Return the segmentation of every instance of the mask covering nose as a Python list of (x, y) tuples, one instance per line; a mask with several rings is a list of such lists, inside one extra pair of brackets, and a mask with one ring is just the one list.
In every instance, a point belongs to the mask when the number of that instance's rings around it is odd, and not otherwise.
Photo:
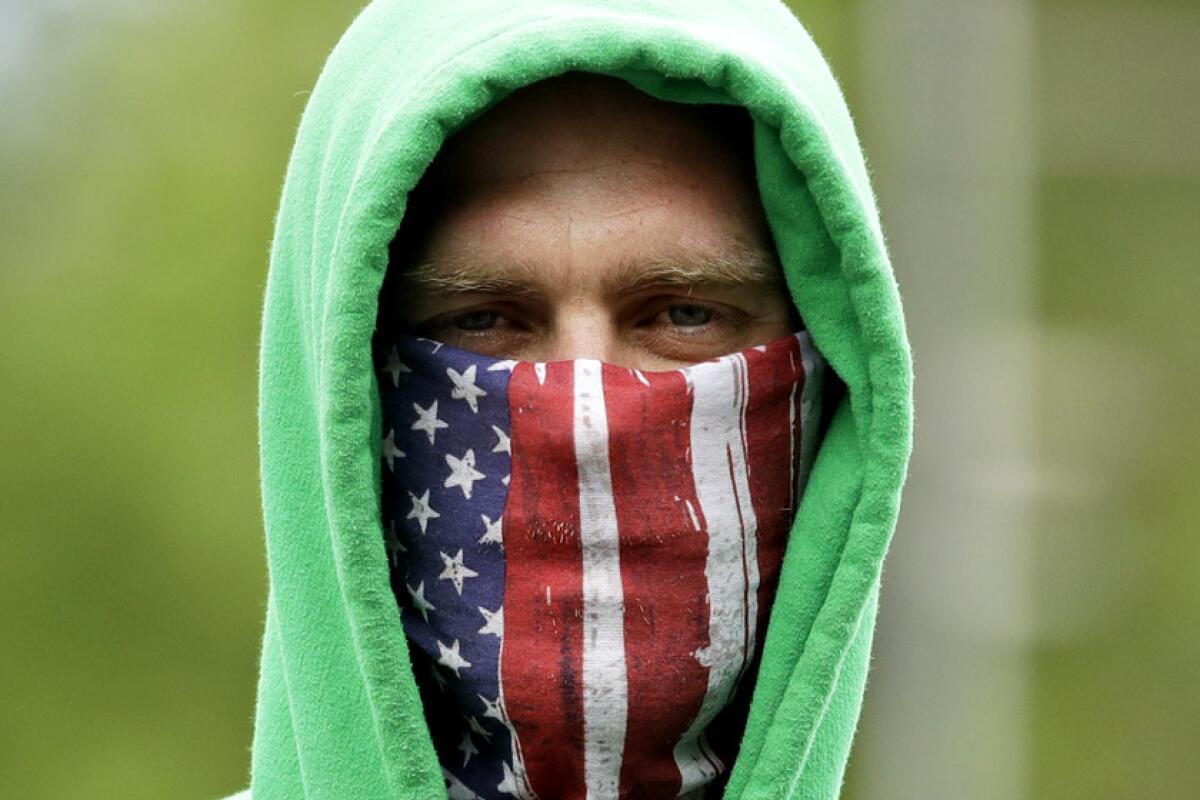
[(377, 368), (382, 404), (382, 511), (392, 578), (430, 730), (451, 797), (676, 797), (726, 780), (744, 726), (759, 650), (792, 520), (814, 456), (824, 362), (805, 330), (737, 353), (678, 369), (646, 372), (588, 359), (542, 363), (495, 359), (425, 339), (398, 335), (378, 341)]

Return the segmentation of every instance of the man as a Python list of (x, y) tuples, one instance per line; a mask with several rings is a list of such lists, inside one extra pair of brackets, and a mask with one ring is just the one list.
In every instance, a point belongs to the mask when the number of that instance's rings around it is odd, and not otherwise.
[[(728, 776), (745, 714), (748, 689), (795, 502), (814, 448), (821, 405), (821, 361), (799, 328), (753, 180), (750, 121), (741, 107), (681, 105), (654, 99), (615, 78), (569, 72), (515, 91), (447, 142), (409, 199), (381, 300), (376, 352), (383, 407), (383, 513), (393, 552), (392, 571), (431, 731), (452, 797), (579, 797), (606, 792), (649, 797), (714, 793)], [(599, 368), (596, 409), (605, 434), (589, 438), (562, 409), (586, 409), (586, 362)], [(590, 529), (584, 516), (589, 499), (604, 506)], [(721, 364), (662, 373), (730, 354)], [(561, 531), (552, 542), (538, 536), (541, 529)]]
[(769, 2), (379, 2), (369, 5), (333, 53), (305, 112), (281, 202), (264, 313), (260, 407), (264, 507), (271, 578), (251, 773), (253, 797), (834, 797), (839, 791), (863, 694), (883, 556), (894, 524), (911, 438), (911, 372), (901, 313), (861, 154), (837, 86), (808, 37), (783, 7)]

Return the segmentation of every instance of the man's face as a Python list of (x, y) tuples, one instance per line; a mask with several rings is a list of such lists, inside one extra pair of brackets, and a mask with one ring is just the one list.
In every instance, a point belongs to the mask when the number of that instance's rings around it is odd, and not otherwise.
[(702, 123), (693, 110), (652, 99), (615, 80), (584, 75), (537, 84), (514, 94), (451, 140), (426, 180), (435, 182), (438, 202), (419, 233), (421, 241), (402, 266), (400, 322), (412, 332), (490, 356), (535, 361), (594, 358), (619, 365), (651, 370), (674, 368), (767, 342), (800, 327), (775, 257), (752, 175), (717, 131)]

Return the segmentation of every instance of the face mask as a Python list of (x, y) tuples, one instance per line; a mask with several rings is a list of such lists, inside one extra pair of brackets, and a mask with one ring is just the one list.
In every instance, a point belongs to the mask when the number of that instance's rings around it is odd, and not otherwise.
[(639, 371), (589, 359), (540, 363), (496, 359), (424, 339), (403, 336), (380, 340), (376, 359), (383, 413), (382, 509), (391, 573), (430, 729), (451, 797), (676, 797), (726, 779), (742, 731), (759, 650), (791, 522), (814, 455), (823, 362), (805, 331), (679, 370)]

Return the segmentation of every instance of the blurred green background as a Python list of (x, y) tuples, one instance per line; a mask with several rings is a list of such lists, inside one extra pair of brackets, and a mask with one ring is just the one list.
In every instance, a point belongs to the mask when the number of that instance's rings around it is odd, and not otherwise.
[[(918, 378), (917, 450), (884, 587), (875, 658), (845, 795), (850, 798), (1188, 798), (1200, 796), (1200, 513), (1195, 302), (1200, 290), (1200, 4), (1186, 0), (860, 0), (792, 2), (835, 68), (861, 128), (912, 330)], [(265, 600), (255, 429), (257, 334), (274, 210), (297, 120), (326, 54), (361, 6), (358, 2), (147, 3), (130, 0), (0, 0), (0, 532), (0, 626), (0, 794), (6, 797), (217, 797), (247, 782), (259, 636)]]

